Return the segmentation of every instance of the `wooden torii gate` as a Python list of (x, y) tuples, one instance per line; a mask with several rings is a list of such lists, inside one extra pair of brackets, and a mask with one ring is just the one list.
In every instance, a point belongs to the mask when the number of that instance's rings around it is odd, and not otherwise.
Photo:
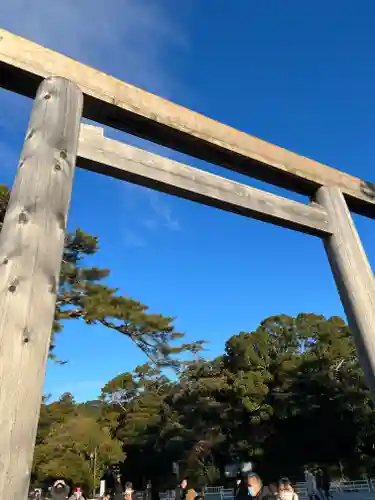
[[(375, 288), (373, 274), (351, 217), (349, 210), (375, 219), (375, 185), (268, 143), (137, 88), (4, 30), (0, 30), (0, 87), (34, 98), (34, 104), (0, 240), (0, 500), (24, 500), (27, 496), (43, 383), (48, 352), (75, 164), (79, 167), (148, 187), (187, 199), (320, 237), (324, 243), (335, 280), (357, 346), (359, 358), (375, 401)], [(308, 196), (312, 202), (305, 204), (265, 192), (104, 137), (103, 129), (79, 125), (82, 116), (241, 173)]]

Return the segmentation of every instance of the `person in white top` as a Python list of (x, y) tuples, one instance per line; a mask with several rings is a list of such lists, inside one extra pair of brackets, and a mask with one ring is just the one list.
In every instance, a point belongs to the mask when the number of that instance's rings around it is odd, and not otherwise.
[(299, 500), (297, 493), (295, 493), (294, 489), (291, 484), (288, 478), (281, 478), (278, 484), (278, 491), (277, 496), (278, 500)]
[(125, 500), (133, 500), (134, 492), (133, 487), (131, 482), (127, 482), (125, 485), (125, 491), (124, 496)]

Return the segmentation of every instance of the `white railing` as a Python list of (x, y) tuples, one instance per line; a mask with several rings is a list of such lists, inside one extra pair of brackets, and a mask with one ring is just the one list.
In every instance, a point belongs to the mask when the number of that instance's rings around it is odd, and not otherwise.
[[(372, 493), (375, 499), (375, 479), (368, 480), (353, 480), (355, 481), (344, 480), (332, 481), (330, 491), (333, 496), (342, 495), (346, 493), (368, 493), (371, 495), (366, 495), (366, 498), (370, 498)], [(308, 494), (305, 482), (296, 482), (295, 489), (297, 493), (302, 500), (308, 497)]]
[(295, 490), (299, 498), (299, 500), (307, 500), (308, 498), (308, 493), (305, 482), (297, 482), (295, 485)]
[(162, 500), (175, 500), (176, 496), (175, 490), (168, 490), (168, 491), (161, 493), (159, 493), (159, 499)]
[(357, 480), (355, 481), (344, 481), (340, 483), (339, 482), (338, 488), (339, 488), (344, 492), (348, 492), (367, 491), (371, 491), (371, 479), (370, 481), (366, 480)]
[[(368, 480), (364, 479), (362, 480), (343, 480), (333, 481), (331, 485), (330, 491), (333, 497), (341, 496), (346, 496), (347, 493), (362, 493), (361, 498), (363, 496), (367, 499), (375, 500), (375, 479), (370, 479)], [(216, 495), (220, 495), (221, 500), (234, 498), (234, 489), (225, 489), (219, 486), (213, 487), (206, 487), (204, 492), (205, 496)], [(301, 500), (304, 500), (308, 499), (308, 493), (305, 482), (297, 482), (295, 485), (296, 492)]]
[(216, 494), (214, 495), (220, 494), (224, 489), (224, 487), (222, 486), (207, 486), (204, 490), (204, 494), (210, 495), (211, 494)]
[(234, 489), (232, 488), (225, 488), (221, 486), (213, 487), (207, 487), (205, 488), (203, 493), (205, 497), (206, 498), (210, 498), (208, 497), (213, 496), (217, 497), (220, 496), (220, 500), (233, 500), (235, 495), (234, 494)]
[[(346, 497), (342, 500), (346, 499), (351, 500), (349, 494), (357, 494), (353, 498), (360, 500), (375, 500), (375, 479), (363, 480), (344, 480), (332, 481), (330, 491), (333, 497), (333, 500), (340, 500), (341, 496)], [(234, 489), (229, 488), (225, 488), (222, 486), (209, 486), (204, 489), (203, 494), (208, 500), (212, 497), (220, 498), (220, 500), (233, 500), (235, 496)], [(308, 493), (305, 482), (296, 482), (295, 488), (300, 500), (308, 500)], [(175, 500), (175, 491), (173, 490), (158, 494), (160, 495), (160, 500)]]
[(375, 495), (375, 479), (370, 479), (368, 480), (364, 479), (362, 480), (341, 480), (333, 481), (331, 485), (331, 492), (342, 495), (346, 493), (367, 493)]
[(232, 488), (230, 489), (223, 489), (221, 492), (221, 500), (230, 500), (234, 498), (234, 489)]

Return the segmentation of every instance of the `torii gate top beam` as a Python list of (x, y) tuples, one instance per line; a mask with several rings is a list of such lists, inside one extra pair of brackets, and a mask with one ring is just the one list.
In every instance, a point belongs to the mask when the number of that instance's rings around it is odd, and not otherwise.
[(51, 50), (6, 31), (0, 29), (0, 86), (33, 98), (38, 86), (44, 78), (54, 75), (64, 77), (78, 84), (85, 95), (84, 116), (95, 121), (133, 134), (252, 177), (311, 197), (319, 187), (333, 185), (339, 187), (345, 196), (351, 210), (375, 219), (375, 185), (259, 139), (133, 86)]

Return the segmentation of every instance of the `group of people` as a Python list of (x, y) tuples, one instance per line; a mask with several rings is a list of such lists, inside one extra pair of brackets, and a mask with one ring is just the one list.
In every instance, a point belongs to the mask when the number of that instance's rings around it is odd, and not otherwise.
[[(276, 483), (270, 483), (268, 486), (264, 485), (259, 475), (254, 472), (249, 472), (245, 478), (239, 481), (238, 488), (236, 494), (236, 500), (276, 500), (299, 500), (298, 495), (294, 489), (291, 482), (288, 478), (282, 478)], [(332, 500), (332, 496), (330, 492), (330, 478), (328, 473), (325, 469), (319, 468), (315, 470), (305, 470), (305, 482), (309, 500)]]
[(273, 482), (268, 485), (264, 485), (259, 475), (254, 472), (247, 473), (247, 477), (239, 482), (236, 495), (236, 500), (299, 500), (298, 495), (295, 491), (289, 479), (284, 477), (277, 482)]
[[(237, 481), (237, 488), (235, 500), (299, 500), (298, 495), (294, 489), (290, 480), (285, 477), (276, 482), (269, 483), (268, 485), (264, 485), (259, 475), (254, 472), (249, 472), (245, 477)], [(305, 469), (305, 482), (309, 500), (332, 500), (330, 493), (330, 480), (327, 472), (321, 468), (314, 470)], [(51, 496), (53, 500), (64, 500), (67, 498), (74, 500), (85, 500), (80, 488), (76, 488), (72, 496), (69, 497), (70, 488), (62, 479), (55, 482), (51, 490)], [(120, 481), (118, 481), (113, 496), (105, 495), (102, 500), (136, 500), (132, 483), (127, 482), (124, 488), (119, 489)], [(183, 479), (180, 485), (178, 499), (175, 500), (203, 500), (203, 496), (197, 494), (194, 488), (188, 486), (188, 479)]]
[[(268, 486), (264, 485), (259, 475), (253, 472), (250, 472), (242, 479), (237, 482), (237, 489), (235, 497), (235, 500), (299, 500), (298, 496), (288, 478), (282, 478), (276, 483), (270, 483)], [(197, 494), (194, 488), (188, 486), (187, 479), (185, 479), (180, 483), (179, 500), (203, 500), (203, 496)]]
[(203, 496), (199, 495), (196, 491), (195, 488), (188, 485), (188, 481), (186, 477), (181, 481), (180, 486), (178, 490), (178, 498), (175, 499), (178, 500), (203, 500)]
[[(81, 488), (79, 487), (74, 488), (73, 492), (71, 493), (71, 489), (67, 483), (63, 480), (57, 480), (53, 485), (50, 490), (51, 496), (51, 500), (85, 500), (86, 498), (83, 493)], [(104, 500), (135, 500), (135, 493), (131, 482), (127, 482), (124, 489), (120, 482), (113, 495), (106, 494), (101, 498)], [(30, 495), (29, 494), (29, 498), (35, 500), (39, 500), (42, 496)]]
[[(69, 497), (69, 500), (86, 500), (80, 487), (75, 487), (70, 497), (71, 487), (63, 480), (61, 479), (56, 481), (51, 488), (50, 492), (51, 496), (51, 500), (65, 500)], [(39, 496), (35, 498), (40, 498)]]
[(309, 500), (331, 500), (332, 496), (330, 492), (330, 485), (331, 481), (327, 470), (320, 467), (314, 470), (305, 469), (305, 481)]
[[(86, 497), (80, 487), (76, 487), (72, 490), (70, 486), (62, 479), (60, 479), (55, 481), (53, 485), (49, 489), (51, 500), (86, 500)], [(118, 481), (113, 492), (110, 494), (106, 493), (101, 499), (104, 500), (135, 500), (135, 492), (131, 482), (127, 482), (124, 489), (120, 481)], [(36, 489), (32, 491), (31, 490), (28, 496), (29, 500), (42, 500), (43, 497), (41, 489)]]

